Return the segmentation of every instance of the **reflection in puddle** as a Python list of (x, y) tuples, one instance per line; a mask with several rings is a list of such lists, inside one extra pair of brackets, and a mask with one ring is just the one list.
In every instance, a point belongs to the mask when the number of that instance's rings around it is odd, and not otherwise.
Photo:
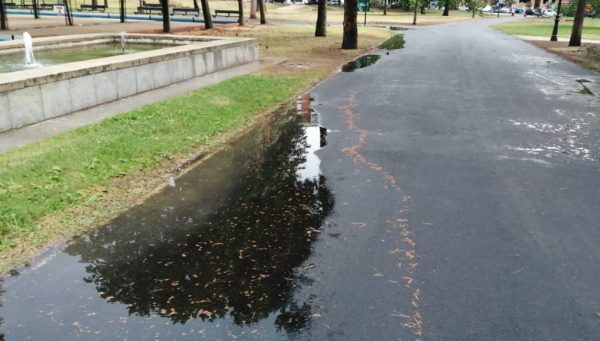
[(343, 65), (341, 70), (344, 72), (352, 72), (359, 68), (363, 68), (371, 65), (378, 61), (380, 59), (380, 55), (368, 54), (359, 57), (354, 60)]
[[(0, 328), (10, 338), (50, 338), (55, 334), (67, 339), (100, 331), (108, 339), (146, 335), (150, 337), (188, 338), (277, 338), (296, 333), (310, 325), (311, 300), (294, 298), (294, 289), (305, 284), (297, 269), (310, 257), (312, 244), (319, 236), (324, 220), (332, 211), (334, 200), (319, 169), (320, 162), (314, 152), (323, 146), (325, 129), (315, 126), (305, 127), (294, 120), (280, 119), (254, 131), (178, 179), (176, 184), (96, 230), (70, 244), (64, 252), (36, 271), (27, 271), (11, 280), (12, 284), (3, 301), (11, 306), (0, 310), (11, 321)], [(41, 273), (56, 273), (65, 287), (54, 287)], [(36, 319), (36, 314), (42, 306), (60, 320)], [(36, 334), (36, 330), (51, 330), (51, 334)], [(84, 331), (75, 331), (74, 325), (87, 327)]]
[(304, 135), (306, 139), (306, 161), (303, 166), (299, 167), (297, 175), (302, 181), (307, 180), (311, 180), (315, 181), (320, 175), (320, 159), (316, 154), (317, 151), (326, 146), (327, 142), (326, 138), (327, 134), (327, 129), (320, 126), (319, 120), (319, 116), (315, 110), (311, 107), (310, 102), (313, 100), (308, 93), (302, 96), (301, 96), (297, 102), (297, 115), (303, 123)]

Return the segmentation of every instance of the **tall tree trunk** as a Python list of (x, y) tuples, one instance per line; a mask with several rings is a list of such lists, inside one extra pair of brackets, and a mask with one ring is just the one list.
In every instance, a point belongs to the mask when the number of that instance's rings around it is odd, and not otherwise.
[(266, 24), (265, 9), (264, 0), (258, 0), (258, 4), (260, 15), (260, 24)]
[(585, 12), (586, 0), (578, 0), (577, 8), (575, 16), (570, 39), (569, 46), (581, 46), (581, 38), (583, 26), (585, 16)]
[(421, 6), (420, 10), (420, 14), (423, 15), (425, 15), (425, 9), (428, 2), (427, 3), (424, 1)]
[(256, 13), (258, 7), (257, 0), (251, 0), (250, 5), (251, 5), (250, 12), (250, 19), (255, 19), (257, 18)]
[(326, 20), (327, 8), (326, 6), (327, 0), (318, 0), (318, 9), (316, 25), (315, 34), (316, 37), (325, 37), (326, 35)]
[(239, 17), (238, 22), (240, 26), (243, 26), (245, 24), (244, 21), (244, 6), (243, 4), (244, 0), (238, 0), (238, 5)]
[(4, 0), (0, 0), (0, 30), (8, 30), (8, 22), (6, 13), (6, 9), (4, 4)]
[(91, 3), (92, 6), (96, 7), (98, 4), (98, 0), (92, 0)]
[(39, 19), (39, 11), (38, 4), (37, 0), (32, 0), (32, 4), (33, 14), (35, 19)]
[(169, 0), (160, 0), (162, 13), (163, 28), (163, 32), (166, 33), (170, 33), (171, 30), (170, 25), (169, 4)]
[(450, 0), (446, 0), (445, 2), (445, 6), (443, 14), (443, 16), (449, 16), (449, 10), (450, 4)]
[(73, 26), (73, 18), (71, 10), (71, 4), (70, 0), (64, 0), (65, 12), (65, 17), (66, 25), (69, 26)]
[(205, 24), (205, 29), (212, 29), (213, 27), (212, 17), (210, 11), (208, 0), (201, 0), (202, 11)]
[(342, 49), (357, 49), (357, 40), (358, 36), (357, 23), (357, 0), (346, 0), (344, 4), (344, 11), (343, 34)]
[(417, 18), (418, 4), (419, 6), (418, 1), (415, 0), (414, 2), (413, 15), (413, 20), (412, 25), (416, 25), (417, 23)]
[(387, 10), (388, 0), (383, 0), (383, 15), (387, 15)]
[(120, 9), (120, 22), (123, 23), (125, 22), (126, 16), (126, 0), (121, 0), (119, 1)]
[(200, 11), (200, 7), (198, 3), (198, 0), (193, 0), (193, 4), (194, 10), (196, 10), (198, 12)]

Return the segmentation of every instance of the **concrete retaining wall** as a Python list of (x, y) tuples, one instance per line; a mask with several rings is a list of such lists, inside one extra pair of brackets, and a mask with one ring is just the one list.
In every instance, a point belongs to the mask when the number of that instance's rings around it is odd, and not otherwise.
[[(155, 50), (86, 61), (49, 66), (43, 68), (0, 74), (0, 132), (21, 127), (136, 94), (257, 60), (259, 56), (257, 40), (214, 37), (193, 37), (177, 36), (178, 43), (184, 42), (185, 45), (173, 46)], [(129, 35), (128, 40), (142, 39), (147, 40), (158, 39), (173, 40), (173, 36)], [(117, 35), (85, 35), (80, 37), (83, 43), (108, 36), (118, 40)], [(14, 48), (15, 43), (11, 42), (4, 47), (4, 43), (0, 43), (0, 50)], [(41, 41), (34, 40), (34, 44), (44, 45)]]

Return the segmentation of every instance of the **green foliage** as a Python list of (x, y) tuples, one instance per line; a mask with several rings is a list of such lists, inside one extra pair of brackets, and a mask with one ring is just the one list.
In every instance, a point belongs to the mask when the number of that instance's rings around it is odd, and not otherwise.
[(478, 11), (481, 7), (485, 6), (486, 2), (485, 0), (468, 0), (464, 2), (466, 3), (465, 4), (468, 8), (470, 12), (475, 11), (473, 10)]
[(244, 124), (251, 115), (264, 111), (289, 98), (309, 81), (311, 76), (264, 76), (239, 77), (183, 96), (143, 107), (90, 126), (86, 126), (33, 145), (0, 154), (0, 250), (11, 246), (11, 240), (36, 229), (40, 219), (50, 214), (61, 211), (74, 204), (90, 199), (90, 189), (107, 184), (112, 179), (143, 170), (150, 169), (173, 155), (185, 152), (208, 142), (217, 135)]
[(561, 14), (568, 17), (574, 17), (576, 12), (577, 4), (578, 1), (576, 0), (572, 0), (568, 6), (563, 6), (561, 9)]
[[(568, 6), (563, 6), (561, 9), (561, 13), (566, 16), (570, 17), (574, 17), (576, 12), (578, 1), (579, 0), (571, 0), (571, 1)], [(600, 12), (600, 0), (586, 0), (586, 12), (596, 12), (596, 13)]]

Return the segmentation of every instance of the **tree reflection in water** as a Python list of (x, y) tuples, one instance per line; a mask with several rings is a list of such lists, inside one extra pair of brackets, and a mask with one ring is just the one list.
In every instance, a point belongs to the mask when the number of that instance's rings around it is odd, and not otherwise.
[[(149, 242), (135, 227), (137, 223), (129, 221), (135, 214), (124, 215), (67, 247), (67, 253), (81, 256), (89, 275), (85, 280), (93, 284), (105, 299), (126, 304), (130, 313), (145, 316), (156, 314), (170, 319), (175, 323), (182, 323), (195, 318), (210, 321), (230, 316), (234, 323), (241, 326), (257, 322), (275, 312), (279, 314), (275, 322), (278, 329), (292, 334), (307, 325), (311, 309), (307, 302), (299, 304), (293, 300), (293, 289), (297, 281), (294, 270), (310, 257), (312, 242), (316, 240), (324, 220), (331, 212), (334, 201), (323, 176), (302, 180), (295, 175), (306, 160), (307, 145), (303, 127), (295, 121), (282, 125), (277, 143), (263, 144), (260, 154), (225, 198), (215, 199), (224, 202), (218, 209), (201, 216), (197, 213), (203, 209), (192, 204), (187, 212), (168, 217), (172, 226), (161, 226), (157, 240)], [(164, 212), (156, 209), (144, 220), (164, 224)]]

